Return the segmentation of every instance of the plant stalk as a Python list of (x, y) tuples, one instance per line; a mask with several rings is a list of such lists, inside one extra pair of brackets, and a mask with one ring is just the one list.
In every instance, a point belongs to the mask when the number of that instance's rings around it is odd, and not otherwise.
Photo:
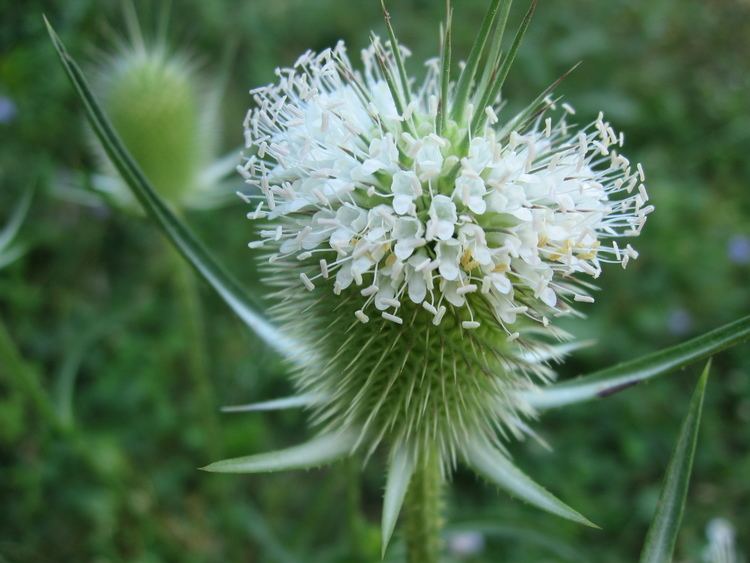
[(219, 456), (220, 432), (216, 395), (209, 374), (209, 365), (206, 347), (206, 333), (202, 306), (194, 272), (175, 250), (167, 246), (164, 251), (169, 254), (174, 265), (173, 277), (183, 323), (187, 355), (187, 370), (195, 390), (198, 409), (205, 425), (206, 439), (204, 443), (208, 456), (215, 457)]
[(404, 509), (406, 550), (408, 563), (438, 563), (440, 559), (443, 503), (442, 493), (443, 481), (439, 457), (434, 450), (422, 455), (418, 461), (406, 496)]

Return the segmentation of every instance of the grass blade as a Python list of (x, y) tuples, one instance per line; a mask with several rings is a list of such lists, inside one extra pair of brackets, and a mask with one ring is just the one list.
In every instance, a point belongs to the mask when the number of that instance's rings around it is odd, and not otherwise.
[(4, 251), (12, 243), (24, 221), (29, 210), (34, 190), (32, 189), (26, 189), (13, 211), (9, 220), (0, 232), (0, 252)]
[(531, 479), (520, 470), (501, 453), (491, 446), (486, 446), (472, 441), (467, 444), (466, 453), (467, 461), (469, 465), (491, 482), (504, 489), (511, 494), (536, 507), (561, 517), (592, 527), (597, 527), (578, 512), (569, 507)]
[(67, 52), (59, 37), (45, 18), (47, 29), (64, 68), (83, 104), (90, 124), (113, 164), (142, 206), (186, 260), (195, 268), (239, 317), (261, 338), (283, 355), (293, 357), (299, 353), (298, 347), (259, 313), (260, 304), (243, 290), (241, 285), (222, 267), (189, 229), (171, 210), (151, 185), (125, 147), (105, 113), (91, 91), (81, 70)]
[(709, 357), (721, 351), (750, 339), (750, 315), (682, 343), (618, 365), (584, 376), (534, 391), (521, 394), (532, 406), (541, 409), (554, 408), (602, 397), (608, 396), (645, 380), (662, 375)]
[(683, 423), (680, 434), (669, 464), (653, 521), (649, 529), (640, 559), (640, 563), (667, 563), (671, 561), (683, 514), (690, 479), (700, 423), (706, 385), (710, 369), (710, 359), (705, 368), (692, 397), (687, 415)]
[(200, 469), (205, 471), (223, 473), (261, 473), (318, 467), (336, 460), (350, 453), (356, 438), (356, 433), (351, 433), (328, 434), (317, 437), (303, 444), (284, 449), (266, 453), (229, 459), (213, 463)]
[(408, 449), (402, 446), (395, 453), (388, 470), (382, 517), (382, 557), (384, 555), (397, 521), (415, 466), (414, 460)]

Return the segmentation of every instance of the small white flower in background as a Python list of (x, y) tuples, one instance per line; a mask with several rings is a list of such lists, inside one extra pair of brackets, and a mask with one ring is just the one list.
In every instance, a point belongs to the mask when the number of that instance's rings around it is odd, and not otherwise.
[[(493, 0), (472, 53), (455, 81), (450, 81), (450, 21), (445, 28), (441, 58), (426, 62), (426, 77), (421, 82), (408, 78), (403, 61), (409, 51), (398, 45), (388, 19), (388, 45), (375, 38), (361, 54), (361, 70), (350, 60), (343, 42), (320, 53), (305, 52), (291, 68), (276, 69), (277, 82), (251, 91), (255, 103), (243, 122), (247, 152), (238, 170), (250, 188), (242, 196), (251, 207), (247, 217), (260, 223), (250, 247), (265, 253), (268, 283), (275, 287), (273, 317), (305, 348), (294, 379), (302, 401), (311, 396), (312, 420), (323, 436), (309, 450), (321, 457), (331, 441), (338, 445), (327, 459), (358, 451), (370, 456), (382, 442), (389, 450), (390, 470), (386, 494), (386, 542), (412, 471), (417, 465), (436, 466), (446, 476), (459, 460), (535, 505), (584, 524), (589, 521), (545, 492), (509, 463), (502, 441), (534, 434), (524, 420), (536, 414), (524, 396), (555, 376), (546, 362), (561, 358), (554, 341), (569, 337), (552, 322), (555, 317), (574, 313), (580, 304), (594, 302), (589, 290), (607, 262), (626, 266), (639, 255), (624, 239), (639, 235), (650, 212), (643, 169), (620, 154), (624, 139), (601, 115), (581, 127), (569, 122), (574, 109), (544, 93), (515, 117), (501, 115), (500, 87), (520, 40), (503, 55), (498, 1)], [(518, 33), (522, 35), (536, 5), (534, 1)]]
[(746, 560), (737, 552), (736, 545), (736, 531), (730, 522), (723, 518), (715, 518), (708, 523), (706, 530), (706, 535), (708, 542), (703, 554), (702, 560), (706, 563), (741, 563)]

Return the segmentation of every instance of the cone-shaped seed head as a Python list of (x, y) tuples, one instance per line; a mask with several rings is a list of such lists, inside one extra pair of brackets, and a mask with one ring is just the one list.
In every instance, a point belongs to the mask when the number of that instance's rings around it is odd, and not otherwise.
[(202, 133), (201, 112), (199, 90), (191, 65), (178, 56), (169, 56), (164, 48), (131, 48), (110, 59), (100, 71), (99, 92), (109, 116), (128, 149), (156, 188), (170, 201), (176, 202), (196, 186), (199, 172), (211, 151), (206, 145), (209, 140)]

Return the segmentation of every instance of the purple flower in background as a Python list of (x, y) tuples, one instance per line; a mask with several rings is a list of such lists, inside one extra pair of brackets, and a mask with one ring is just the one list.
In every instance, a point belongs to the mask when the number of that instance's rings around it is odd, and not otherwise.
[(448, 547), (450, 552), (454, 555), (460, 557), (466, 557), (478, 554), (484, 550), (485, 542), (484, 536), (479, 531), (462, 531), (450, 535), (448, 539)]
[(727, 254), (730, 261), (735, 264), (744, 265), (750, 264), (750, 237), (742, 235), (734, 235), (729, 241), (727, 247)]
[(14, 120), (17, 114), (17, 107), (13, 100), (5, 96), (0, 96), (0, 123), (8, 123)]
[(670, 334), (678, 336), (684, 335), (690, 332), (693, 325), (693, 321), (692, 317), (688, 311), (682, 308), (677, 308), (670, 311), (667, 320), (667, 327)]

